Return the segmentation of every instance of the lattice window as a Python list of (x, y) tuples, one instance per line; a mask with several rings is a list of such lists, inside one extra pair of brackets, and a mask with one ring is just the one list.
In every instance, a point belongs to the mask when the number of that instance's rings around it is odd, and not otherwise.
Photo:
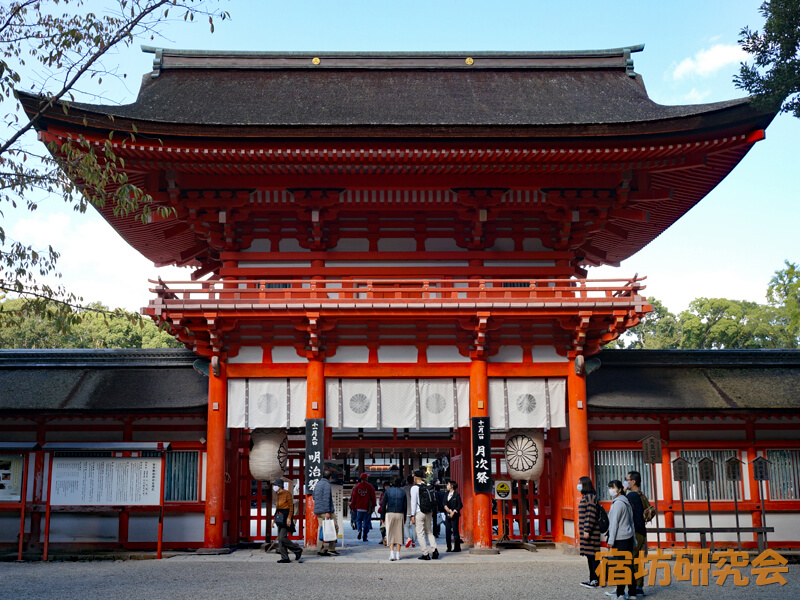
[(198, 485), (199, 469), (198, 465), (199, 455), (198, 451), (168, 451), (166, 455), (166, 464), (164, 501), (181, 502), (193, 502), (198, 500)]
[[(598, 493), (598, 498), (602, 500), (610, 500), (607, 490), (609, 481), (614, 480), (624, 481), (626, 474), (630, 471), (637, 471), (641, 474), (642, 480), (641, 490), (652, 500), (654, 496), (654, 491), (652, 485), (650, 465), (644, 464), (641, 450), (596, 450), (594, 454), (594, 483)], [(582, 475), (576, 474), (576, 479)]]
[(769, 497), (773, 500), (800, 500), (800, 450), (768, 450), (766, 456), (769, 461)]
[(714, 470), (715, 480), (711, 482), (709, 488), (712, 501), (717, 500), (733, 500), (736, 493), (738, 500), (742, 499), (738, 483), (726, 480), (724, 463), (728, 459), (736, 456), (736, 452), (732, 450), (682, 450), (679, 455), (689, 462), (688, 470), (689, 480), (683, 483), (684, 500), (707, 500), (706, 489), (706, 482), (700, 480), (698, 462), (704, 458), (711, 458), (714, 462)]

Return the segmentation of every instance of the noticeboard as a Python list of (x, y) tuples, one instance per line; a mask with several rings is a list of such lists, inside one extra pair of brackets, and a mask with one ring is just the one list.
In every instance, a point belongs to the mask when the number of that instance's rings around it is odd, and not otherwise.
[(50, 503), (55, 506), (156, 506), (160, 504), (162, 459), (158, 457), (59, 457), (53, 457)]

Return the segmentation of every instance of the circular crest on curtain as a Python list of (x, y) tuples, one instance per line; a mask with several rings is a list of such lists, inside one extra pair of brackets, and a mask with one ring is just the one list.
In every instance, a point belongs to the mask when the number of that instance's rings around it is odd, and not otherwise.
[(252, 448), (249, 455), (249, 468), (253, 478), (262, 481), (271, 481), (276, 478), (282, 477), (285, 469), (288, 450), (288, 439), (285, 431), (280, 429), (270, 429), (258, 428), (251, 433)]
[(544, 467), (544, 435), (542, 429), (518, 429), (507, 432), (505, 443), (505, 456), (508, 475), (515, 480), (539, 481)]

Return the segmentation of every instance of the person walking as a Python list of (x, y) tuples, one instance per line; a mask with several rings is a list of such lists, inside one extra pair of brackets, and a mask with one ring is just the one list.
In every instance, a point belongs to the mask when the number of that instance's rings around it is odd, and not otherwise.
[(403, 543), (403, 526), (408, 509), (406, 495), (401, 487), (402, 479), (396, 475), (390, 482), (390, 486), (385, 491), (382, 497), (381, 508), (382, 519), (385, 526), (387, 544), (390, 549), (390, 561), (400, 560), (400, 553)]
[(596, 553), (600, 551), (601, 533), (598, 523), (598, 517), (600, 508), (595, 489), (591, 480), (587, 475), (579, 479), (577, 489), (582, 495), (579, 507), (580, 554), (587, 558), (589, 571), (589, 579), (585, 582), (581, 582), (581, 586), (589, 588), (597, 588), (599, 584), (597, 569), (599, 564), (596, 558)]
[(280, 563), (290, 563), (288, 552), (291, 551), (295, 554), (295, 559), (299, 561), (303, 551), (301, 547), (293, 541), (288, 538), (288, 535), (293, 528), (294, 506), (292, 493), (284, 488), (284, 481), (278, 477), (272, 483), (273, 491), (276, 501), (276, 510), (274, 519), (278, 532), (278, 550), (281, 557), (277, 562)]
[(404, 527), (406, 534), (406, 541), (405, 545), (407, 548), (416, 546), (416, 532), (415, 527), (411, 520), (412, 515), (411, 510), (411, 488), (414, 487), (414, 479), (413, 475), (409, 475), (406, 480), (406, 485), (402, 488), (406, 495), (407, 501), (407, 518), (405, 521)]
[(457, 490), (458, 486), (457, 482), (451, 480), (447, 482), (444, 507), (445, 519), (445, 532), (447, 548), (446, 552), (461, 552), (461, 541), (459, 528), (461, 512), (463, 508), (462, 500)]
[[(635, 537), (633, 510), (629, 501), (623, 492), (623, 483), (618, 480), (611, 480), (608, 485), (609, 494), (612, 499), (612, 504), (608, 515), (609, 521), (608, 546), (623, 552), (633, 553)], [(628, 600), (636, 599), (636, 583), (633, 576), (634, 572), (632, 560), (620, 559), (619, 561), (623, 567), (629, 571)], [(625, 584), (619, 584), (615, 593), (617, 600), (625, 600)], [(607, 595), (614, 595), (614, 592), (606, 592)]]
[(413, 515), (411, 519), (415, 526), (418, 541), (422, 549), (422, 554), (418, 559), (423, 560), (439, 559), (439, 554), (435, 537), (431, 530), (432, 516), (436, 511), (436, 501), (435, 492), (428, 487), (423, 480), (423, 472), (419, 470), (414, 473), (415, 484), (411, 489), (410, 493), (411, 499), (411, 511)]
[[(647, 534), (645, 516), (645, 508), (644, 503), (646, 500), (641, 490), (641, 474), (637, 471), (629, 471), (626, 476), (623, 485), (626, 490), (625, 494), (631, 505), (633, 513), (634, 524), (635, 540), (633, 555), (634, 560), (638, 558), (643, 558), (647, 552)], [(643, 587), (644, 583), (644, 577), (636, 578), (636, 591), (637, 595), (644, 595)]]
[(369, 483), (367, 472), (360, 475), (361, 481), (353, 488), (350, 505), (351, 509), (356, 511), (357, 515), (356, 519), (358, 528), (358, 532), (357, 539), (368, 542), (368, 534), (371, 528), (371, 521), (372, 513), (376, 505), (376, 495), (374, 487)]
[[(339, 530), (334, 509), (330, 481), (332, 474), (331, 469), (324, 469), (322, 478), (318, 480), (313, 492), (314, 508), (314, 512), (317, 518), (319, 528), (323, 529), (323, 521), (333, 519), (337, 537)], [(335, 549), (336, 540), (329, 542), (321, 542), (318, 556), (340, 555)]]

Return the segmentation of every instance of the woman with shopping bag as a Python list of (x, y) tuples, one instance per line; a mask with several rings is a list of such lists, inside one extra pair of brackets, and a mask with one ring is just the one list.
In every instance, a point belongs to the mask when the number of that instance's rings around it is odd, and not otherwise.
[(332, 475), (332, 471), (326, 468), (323, 472), (323, 476), (317, 483), (313, 490), (314, 512), (317, 517), (319, 530), (319, 538), (322, 543), (318, 556), (340, 555), (335, 549), (336, 541), (338, 537), (338, 524), (336, 521), (330, 482)]

